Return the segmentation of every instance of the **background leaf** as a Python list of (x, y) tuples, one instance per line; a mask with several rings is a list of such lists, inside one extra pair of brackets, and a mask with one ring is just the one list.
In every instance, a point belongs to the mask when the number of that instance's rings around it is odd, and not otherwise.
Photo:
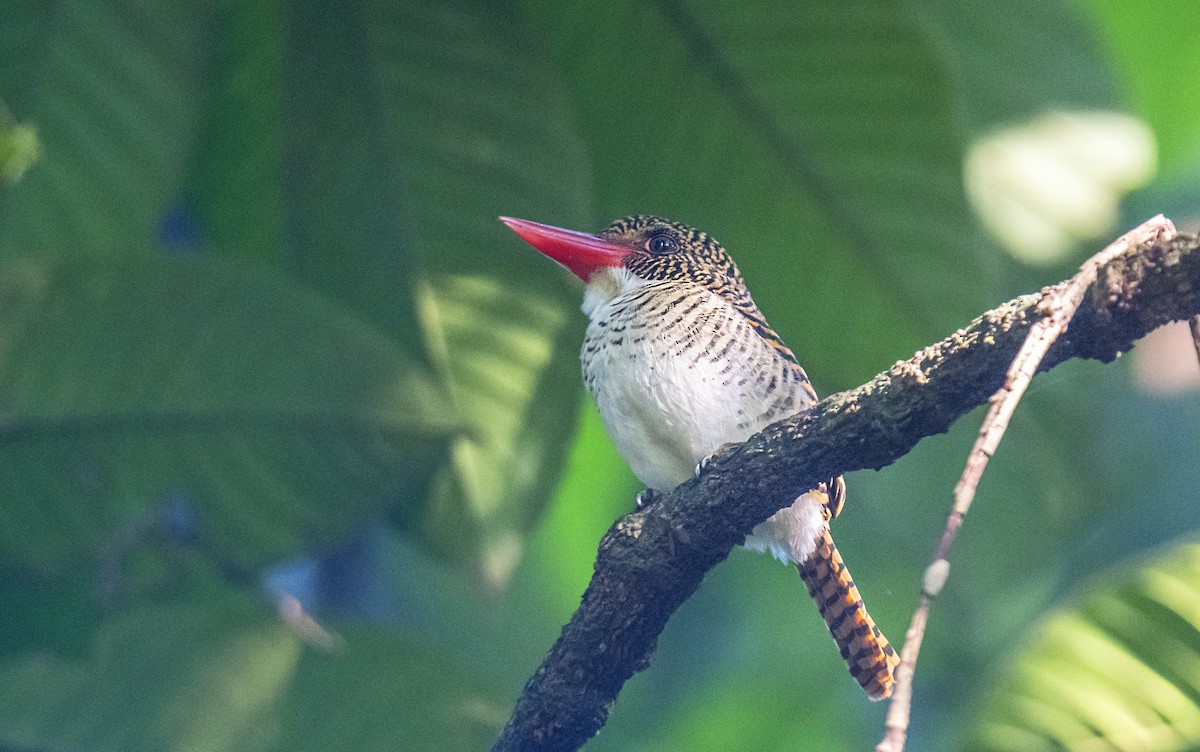
[(96, 3), (71, 0), (49, 4), (19, 0), (6, 6), (0, 58), (21, 61), (0, 71), (0, 95), (21, 121), (35, 123), (44, 154), (17, 190), (0, 208), (0, 258), (29, 254), (66, 255), (83, 246), (95, 253), (125, 254), (150, 247), (183, 169), (194, 134), (198, 103), (203, 102), (204, 31), (211, 22), (215, 3), (199, 0), (163, 4), (142, 0)]
[(1036, 0), (1014, 0), (1005, 4), (981, 3), (964, 5), (945, 0), (920, 0), (914, 3), (920, 22), (932, 32), (950, 70), (956, 102), (963, 120), (973, 131), (982, 132), (1044, 114), (1048, 110), (1109, 110), (1120, 106), (1113, 71), (1083, 9), (1095, 3), (1043, 2)]
[(173, 749), (214, 750), (261, 747), (262, 736), (272, 730), (265, 722), (285, 691), (302, 653), (301, 641), (244, 604), (222, 608), (220, 604), (198, 602), (154, 608), (122, 615), (100, 632), (88, 661), (66, 662), (42, 655), (4, 667), (0, 704), (0, 722), (7, 740), (24, 747), (52, 750), (86, 747), (99, 750)]
[[(286, 96), (283, 87), (287, 35), (283, 9), (277, 0), (250, 0), (225, 4), (215, 20), (211, 43), (214, 48), (209, 97), (198, 129), (197, 144), (182, 186), (183, 200), (193, 210), (204, 241), (226, 254), (286, 266), (285, 186), (282, 180), (285, 167), (284, 117)], [(297, 150), (291, 162), (297, 170), (314, 156)], [(333, 247), (353, 243), (348, 235), (342, 235)], [(343, 231), (349, 233), (354, 225), (343, 224)], [(326, 274), (338, 268), (330, 263)]]
[(969, 748), (981, 750), (1088, 748), (1176, 750), (1195, 749), (1200, 743), (1200, 591), (1200, 544), (1185, 541), (1134, 570), (1120, 568), (1089, 588), (1078, 602), (1049, 616), (1035, 631), (994, 690)]
[(0, 529), (4, 563), (53, 571), (102, 555), (128, 527), (157, 514), (173, 496), (196, 508), (194, 524), (215, 554), (242, 567), (258, 566), (320, 542), (327, 546), (388, 505), (425, 492), (429, 464), (438, 457), (453, 427), (452, 413), (431, 380), (384, 338), (320, 296), (229, 264), (205, 260), (144, 258), (115, 263), (99, 260), (10, 262), (0, 274), (0, 402), (4, 407), (0, 455), (9, 470), (0, 482), (5, 524)]
[[(43, 655), (0, 667), (0, 733), (8, 743), (50, 751), (80, 749), (121, 751), (183, 749), (197, 752), (332, 749), (352, 744), (355, 750), (475, 748), (490, 737), (504, 718), (501, 702), (454, 661), (421, 644), (350, 624), (339, 633), (339, 648), (327, 653), (306, 644), (261, 606), (240, 597), (185, 601), (121, 613), (100, 631), (87, 659), (67, 661)], [(357, 707), (357, 714), (330, 714), (331, 708)]]
[[(544, 212), (574, 224), (585, 223), (588, 192), (581, 151), (558, 87), (534, 41), (503, 5), (484, 3), (366, 3), (340, 14), (334, 24), (315, 6), (298, 12), (297, 25), (339, 35), (345, 44), (314, 46), (303, 36), (292, 53), (298, 66), (312, 66), (320, 75), (294, 77), (298, 85), (326, 87), (321, 80), (340, 74), (336, 90), (350, 101), (335, 104), (314, 88), (294, 103), (305, 110), (293, 122), (326, 123), (327, 133), (307, 133), (326, 153), (308, 169), (324, 164), (331, 172), (300, 179), (296, 190), (316, 202), (304, 225), (317, 233), (300, 246), (300, 261), (326, 284), (341, 277), (339, 292), (359, 305), (371, 301), (370, 315), (406, 341), (415, 338), (470, 430), (455, 441), (448, 464), (423, 507), (409, 506), (399, 520), (444, 553), (471, 564), (488, 586), (501, 586), (519, 560), (520, 540), (546, 505), (573, 430), (579, 389), (577, 351), (580, 328), (566, 323), (579, 294), (554, 267), (529, 256), (516, 240), (499, 237), (497, 215)], [(359, 234), (337, 276), (326, 275), (328, 245), (340, 241), (349, 216)], [(362, 61), (320, 57), (350, 48), (361, 51)], [(327, 204), (330, 186), (341, 203)], [(303, 148), (304, 155), (316, 158), (316, 148)], [(380, 295), (362, 294), (382, 286)], [(308, 114), (318, 104), (328, 110)]]

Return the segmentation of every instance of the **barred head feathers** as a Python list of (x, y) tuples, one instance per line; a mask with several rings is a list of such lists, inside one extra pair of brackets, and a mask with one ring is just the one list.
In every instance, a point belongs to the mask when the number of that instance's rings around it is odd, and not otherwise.
[(703, 285), (719, 293), (733, 293), (732, 297), (748, 296), (744, 282), (736, 265), (720, 243), (704, 232), (671, 220), (655, 216), (633, 215), (614, 222), (597, 234), (607, 240), (631, 247), (633, 251), (625, 261), (624, 266), (639, 277), (652, 281), (688, 281)]
[(671, 282), (699, 284), (726, 299), (748, 319), (759, 335), (791, 362), (797, 363), (795, 356), (769, 324), (753, 300), (736, 264), (722, 245), (707, 233), (669, 219), (646, 215), (633, 215), (614, 222), (597, 234), (599, 238), (631, 248), (632, 252), (623, 260), (623, 266), (638, 277), (651, 282)]

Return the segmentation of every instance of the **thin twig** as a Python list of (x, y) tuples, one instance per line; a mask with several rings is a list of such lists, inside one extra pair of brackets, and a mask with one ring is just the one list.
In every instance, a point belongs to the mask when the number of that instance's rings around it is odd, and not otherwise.
[[(1082, 301), (1086, 291), (1096, 280), (1099, 270), (1119, 255), (1139, 246), (1168, 240), (1176, 234), (1175, 225), (1159, 214), (1122, 236), (1085, 262), (1071, 279), (1046, 291), (1037, 308), (1043, 317), (1031, 327), (1023, 344), (1009, 367), (1004, 384), (989, 400), (989, 408), (954, 493), (954, 502), (937, 549), (927, 570), (920, 600), (907, 633), (897, 673), (896, 685), (886, 719), (884, 737), (876, 747), (876, 752), (903, 752), (911, 714), (912, 682), (931, 603), (940, 591), (949, 573), (948, 555), (972, 503), (982, 474), (1002, 439), (1017, 406), (1049, 349), (1066, 328)], [(1193, 318), (1193, 333), (1198, 332)]]

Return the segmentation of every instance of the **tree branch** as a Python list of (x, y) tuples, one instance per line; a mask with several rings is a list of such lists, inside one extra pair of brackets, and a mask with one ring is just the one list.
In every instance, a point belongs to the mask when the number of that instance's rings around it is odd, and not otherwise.
[[(624, 681), (648, 665), (665, 622), (697, 588), (708, 570), (723, 560), (751, 528), (827, 478), (860, 469), (880, 469), (906, 454), (924, 437), (945, 432), (956, 419), (983, 403), (1003, 385), (1006, 372), (1033, 325), (1047, 315), (1038, 305), (1054, 288), (1012, 300), (856, 389), (838, 394), (715, 455), (699, 478), (684, 483), (648, 509), (619, 518), (601, 541), (593, 577), (578, 609), (537, 671), (531, 677), (493, 750), (576, 750), (601, 728)], [(1050, 349), (1039, 368), (1044, 371), (1073, 357), (1111, 361), (1146, 333), (1166, 323), (1200, 315), (1200, 239), (1189, 234), (1149, 248), (1135, 248), (1104, 265), (1065, 332)]]

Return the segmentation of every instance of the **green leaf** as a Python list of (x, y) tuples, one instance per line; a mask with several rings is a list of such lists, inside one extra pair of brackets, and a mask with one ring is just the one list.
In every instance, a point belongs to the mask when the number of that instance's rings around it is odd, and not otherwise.
[[(284, 111), (283, 71), (286, 30), (279, 0), (247, 0), (223, 4), (216, 21), (212, 42), (214, 63), (210, 75), (208, 104), (184, 187), (185, 204), (196, 212), (204, 240), (221, 252), (270, 264), (286, 264), (286, 249), (283, 123)], [(326, 251), (357, 243), (353, 225), (342, 225), (344, 236), (331, 238)], [(300, 154), (297, 164), (305, 165), (305, 155)]]
[(0, 668), (0, 740), (10, 745), (49, 750), (210, 750), (261, 748), (262, 736), (273, 731), (271, 716), (294, 673), (304, 648), (299, 638), (266, 618), (266, 610), (243, 603), (221, 605), (189, 603), (135, 611), (106, 621), (99, 631), (89, 659), (69, 662), (47, 655), (34, 655)]
[(168, 749), (195, 752), (254, 752), (344, 749), (365, 750), (465, 750), (483, 748), (504, 721), (506, 707), (451, 657), (427, 645), (364, 627), (348, 626), (340, 631), (339, 647), (327, 652), (308, 645), (260, 603), (224, 596), (127, 611), (102, 622), (88, 657), (71, 661), (50, 655), (34, 655), (0, 667), (0, 744), (51, 751), (82, 749), (119, 752)]
[(86, 5), (66, 1), (48, 25), (36, 4), (18, 4), (0, 40), (23, 61), (9, 79), (0, 73), (0, 93), (11, 93), (16, 111), (44, 131), (48, 158), (24, 182), (0, 218), (0, 252), (124, 251), (149, 245), (164, 211), (182, 196), (200, 220), (200, 238), (223, 252), (279, 265), (351, 307), (404, 350), (424, 358), (473, 429), (456, 442), (452, 463), (429, 500), (410, 498), (400, 518), (436, 548), (475, 565), (492, 585), (502, 581), (516, 561), (521, 536), (538, 518), (561, 467), (576, 413), (575, 337), (566, 324), (578, 301), (557, 270), (519, 245), (494, 219), (500, 213), (551, 212), (579, 224), (586, 213), (589, 173), (549, 66), (508, 8), (491, 4), (279, 3), (266, 0), (235, 4), (152, 7), (130, 0), (81, 20)]
[[(259, 130), (258, 142), (280, 138), (287, 174), (261, 173), (260, 182), (268, 191), (274, 188), (269, 178), (282, 182), (288, 245), (283, 249), (289, 269), (314, 286), (342, 300), (414, 353), (424, 353), (414, 298), (416, 267), (402, 206), (405, 170), (387, 143), (389, 128), (407, 128), (406, 117), (387, 118), (378, 80), (382, 70), (367, 45), (366, 9), (361, 1), (334, 4), (309, 0), (286, 4), (281, 14), (288, 33), (283, 42), (282, 105), (277, 136), (265, 127)], [(235, 102), (236, 111), (226, 116), (246, 119), (262, 105), (243, 114)], [(267, 81), (259, 89), (270, 97), (275, 88)]]
[(287, 150), (303, 157), (289, 185), (289, 209), (299, 231), (294, 255), (301, 275), (354, 305), (400, 340), (420, 347), (471, 430), (455, 441), (448, 470), (440, 476), (426, 505), (410, 504), (399, 518), (439, 551), (470, 564), (490, 587), (503, 584), (518, 560), (522, 536), (540, 516), (564, 461), (575, 420), (579, 388), (577, 350), (582, 327), (570, 324), (579, 294), (556, 268), (525, 248), (496, 221), (497, 214), (529, 214), (577, 225), (587, 217), (589, 173), (560, 92), (546, 60), (505, 4), (469, 2), (455, 4), (363, 2), (339, 5), (336, 14), (317, 2), (290, 7)]
[(0, 258), (37, 253), (65, 255), (80, 249), (118, 255), (152, 246), (161, 214), (172, 199), (194, 137), (199, 105), (203, 100), (202, 76), (206, 60), (206, 33), (214, 4), (209, 0), (186, 0), (170, 3), (136, 0), (96, 3), (69, 0), (47, 3), (19, 1), (6, 3), (2, 58), (20, 60), (20, 64), (0, 66), (0, 93), (18, 120), (36, 126), (43, 155), (0, 209)]
[(955, 102), (962, 116), (976, 133), (1060, 110), (1114, 110), (1119, 105), (1115, 83), (1082, 4), (1063, 0), (1013, 0), (1003, 3), (958, 3), (951, 0), (916, 0), (920, 21), (935, 36), (954, 81)]
[(1020, 750), (1076, 748), (1139, 750), (1190, 750), (1200, 746), (1200, 575), (1200, 543), (1185, 542), (1135, 569), (1119, 568), (1084, 594), (1079, 603), (1054, 613), (1035, 632), (1029, 645), (1018, 655), (985, 706), (969, 750)]
[(132, 258), (118, 263), (91, 260), (10, 262), (0, 275), (0, 461), (7, 470), (0, 477), (0, 562), (51, 571), (110, 552), (113, 541), (164, 511), (164, 503), (179, 496), (195, 507), (200, 537), (211, 552), (237, 566), (250, 567), (339, 539), (393, 502), (422, 496), (452, 429), (452, 412), (426, 373), (370, 327), (319, 295), (228, 263), (193, 259)]

